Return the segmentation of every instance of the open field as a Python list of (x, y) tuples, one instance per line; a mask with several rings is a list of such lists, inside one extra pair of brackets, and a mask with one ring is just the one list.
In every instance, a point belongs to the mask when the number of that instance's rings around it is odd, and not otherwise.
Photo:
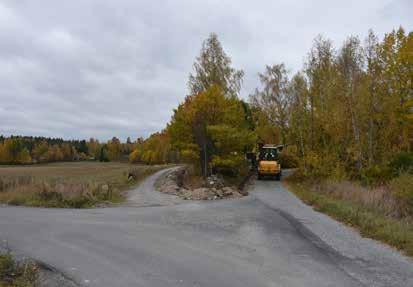
[(30, 166), (0, 166), (0, 202), (15, 205), (39, 206), (54, 207), (90, 207), (102, 203), (116, 203), (123, 201), (123, 192), (134, 185), (146, 176), (164, 167), (160, 165), (155, 166), (139, 165), (112, 162), (108, 163), (94, 162), (69, 162)]

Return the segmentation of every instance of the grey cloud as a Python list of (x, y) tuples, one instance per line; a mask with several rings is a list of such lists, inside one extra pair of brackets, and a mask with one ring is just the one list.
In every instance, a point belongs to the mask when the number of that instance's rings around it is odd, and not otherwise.
[(413, 25), (409, 18), (413, 9), (410, 0), (324, 1), (222, 1), (217, 0), (205, 1), (136, 1), (132, 0), (106, 1), (3, 0), (0, 5), (0, 134), (23, 134), (81, 138), (96, 137), (102, 140), (117, 136), (122, 138), (144, 136), (162, 129), (171, 117), (172, 109), (185, 98), (187, 78), (202, 42), (212, 31), (217, 33), (227, 53), (232, 57), (234, 66), (246, 72), (242, 94), (245, 98), (258, 84), (257, 74), (268, 64), (283, 62), (293, 71), (299, 71), (316, 35), (321, 34), (333, 40), (337, 47), (351, 34), (365, 36), (370, 27), (381, 35), (400, 25), (412, 31)]

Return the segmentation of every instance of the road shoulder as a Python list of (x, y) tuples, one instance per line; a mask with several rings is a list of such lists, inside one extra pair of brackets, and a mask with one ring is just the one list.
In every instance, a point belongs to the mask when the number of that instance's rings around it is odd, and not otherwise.
[(24, 263), (31, 262), (36, 269), (34, 282), (32, 282), (33, 286), (46, 287), (79, 287), (79, 285), (72, 279), (58, 270), (51, 266), (43, 262), (30, 258), (28, 258), (22, 254), (11, 251), (7, 246), (6, 242), (3, 241), (0, 247), (0, 254), (11, 254), (16, 262), (20, 263)]
[[(374, 240), (362, 237), (357, 231), (338, 222), (324, 214), (317, 212), (311, 207), (305, 204), (286, 188), (282, 183), (270, 181), (258, 181), (250, 189), (252, 196), (261, 201), (266, 205), (277, 211), (297, 228), (302, 235), (319, 247), (330, 253), (339, 254), (341, 259), (340, 266), (359, 280), (369, 286), (413, 286), (413, 261), (396, 250), (388, 246)], [(365, 277), (366, 269), (373, 276)], [(354, 264), (345, 264), (350, 260)], [(371, 282), (371, 278), (375, 278), (375, 282)], [(381, 283), (385, 285), (376, 285)], [(356, 266), (353, 262), (357, 262)]]

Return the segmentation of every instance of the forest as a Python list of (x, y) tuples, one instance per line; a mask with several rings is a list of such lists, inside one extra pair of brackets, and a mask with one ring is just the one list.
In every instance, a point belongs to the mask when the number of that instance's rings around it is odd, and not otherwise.
[(320, 36), (316, 38), (301, 70), (292, 75), (284, 63), (269, 65), (259, 75), (260, 84), (246, 101), (240, 99), (243, 71), (233, 68), (230, 57), (225, 53), (216, 35), (212, 34), (204, 43), (188, 80), (188, 94), (183, 102), (175, 109), (171, 120), (162, 132), (154, 134), (136, 148), (129, 157), (132, 162), (160, 163), (176, 161), (193, 163), (202, 176), (217, 172), (238, 175), (245, 167), (245, 152), (252, 150), (257, 142), (285, 144), (287, 148), (283, 155), (284, 166), (299, 167), (302, 176), (308, 177), (362, 180), (368, 184), (384, 182), (401, 173), (412, 169), (413, 161), (412, 151), (413, 131), (412, 113), (413, 99), (413, 33), (407, 33), (402, 27), (386, 34), (381, 41), (371, 30), (363, 41), (354, 36), (349, 36), (339, 48), (335, 48), (331, 41)]

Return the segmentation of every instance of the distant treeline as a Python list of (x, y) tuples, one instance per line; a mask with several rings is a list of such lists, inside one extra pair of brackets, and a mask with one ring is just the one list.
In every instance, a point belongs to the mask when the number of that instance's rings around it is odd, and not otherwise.
[(97, 140), (93, 138), (86, 140), (66, 140), (59, 138), (36, 137), (28, 136), (14, 136), (6, 137), (0, 135), (0, 164), (30, 164), (51, 162), (68, 161), (94, 160), (105, 161), (117, 161), (127, 157), (139, 140), (134, 143), (128, 138), (127, 143), (122, 143), (118, 138), (114, 137), (106, 143), (101, 143)]

